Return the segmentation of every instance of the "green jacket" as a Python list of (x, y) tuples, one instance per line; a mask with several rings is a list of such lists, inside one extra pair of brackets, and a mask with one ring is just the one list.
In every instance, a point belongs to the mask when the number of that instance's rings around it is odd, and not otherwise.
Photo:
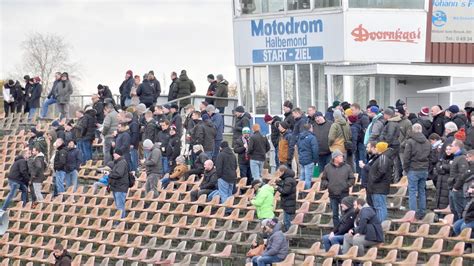
[[(196, 91), (196, 88), (192, 80), (187, 77), (186, 73), (182, 73), (179, 77), (178, 81), (177, 82), (177, 98), (180, 98), (185, 97), (190, 95)], [(191, 103), (191, 99), (185, 99), (180, 101), (180, 106), (183, 107)]]
[(255, 197), (251, 202), (252, 205), (255, 206), (257, 213), (257, 218), (260, 219), (269, 219), (274, 218), (274, 189), (271, 185), (266, 184), (259, 189)]

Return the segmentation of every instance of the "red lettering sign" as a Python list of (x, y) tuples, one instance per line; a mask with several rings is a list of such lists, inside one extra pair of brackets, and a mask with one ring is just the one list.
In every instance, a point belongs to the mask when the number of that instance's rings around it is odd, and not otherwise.
[(399, 28), (393, 31), (370, 31), (365, 28), (364, 28), (362, 24), (352, 30), (351, 34), (356, 42), (376, 41), (379, 42), (403, 42), (417, 44), (421, 39), (421, 30), (419, 27), (417, 31), (404, 31)]

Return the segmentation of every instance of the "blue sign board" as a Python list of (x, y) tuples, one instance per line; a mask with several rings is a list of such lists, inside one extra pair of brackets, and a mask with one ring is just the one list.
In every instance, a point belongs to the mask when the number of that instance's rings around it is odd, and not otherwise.
[(289, 48), (279, 49), (258, 49), (252, 51), (252, 59), (253, 63), (286, 62), (304, 61), (319, 60), (323, 60), (323, 47), (319, 46), (314, 47)]

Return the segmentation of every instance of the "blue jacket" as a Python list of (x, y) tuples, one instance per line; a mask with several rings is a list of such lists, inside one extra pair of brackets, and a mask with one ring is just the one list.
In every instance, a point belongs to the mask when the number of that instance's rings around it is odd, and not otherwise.
[(301, 116), (300, 118), (293, 120), (295, 121), (293, 129), (293, 135), (294, 135), (296, 139), (298, 139), (300, 135), (304, 130), (304, 126), (307, 122), (307, 117), (305, 116)]
[(66, 165), (65, 170), (67, 173), (73, 172), (75, 170), (79, 170), (80, 168), (81, 163), (82, 159), (82, 154), (79, 149), (75, 148), (68, 148), (67, 153), (67, 161)]
[(108, 185), (109, 181), (108, 183), (109, 176), (107, 175), (105, 175), (103, 176), (97, 181), (105, 185)]
[(360, 124), (356, 123), (352, 124), (350, 126), (352, 138), (352, 148), (353, 154), (355, 154), (357, 150), (358, 139), (362, 133), (362, 128)]
[(281, 230), (279, 224), (277, 224), (273, 230), (272, 234), (270, 236), (267, 241), (267, 245), (265, 250), (262, 256), (276, 256), (280, 259), (285, 259), (288, 254), (289, 250), (289, 245), (287, 240), (285, 236)]
[(302, 131), (298, 139), (297, 146), (298, 148), (299, 162), (302, 166), (307, 165), (311, 163), (317, 163), (319, 158), (319, 151), (318, 142), (315, 136), (309, 131)]
[(364, 235), (366, 240), (377, 242), (384, 242), (384, 235), (381, 223), (377, 217), (375, 209), (367, 204), (361, 208), (354, 224), (358, 225), (354, 228), (354, 232), (359, 234)]
[(220, 141), (223, 140), (224, 127), (224, 123), (223, 116), (219, 113), (214, 113), (211, 118), (211, 120), (213, 123), (216, 130), (216, 135), (215, 139), (216, 141)]

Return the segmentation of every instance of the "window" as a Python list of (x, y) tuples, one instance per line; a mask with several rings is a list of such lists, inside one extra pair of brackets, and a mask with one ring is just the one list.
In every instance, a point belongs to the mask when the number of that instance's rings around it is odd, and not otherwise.
[(321, 8), (332, 7), (336, 7), (341, 6), (341, 0), (315, 0), (314, 7), (315, 8)]
[(376, 77), (375, 80), (375, 98), (380, 108), (386, 107), (390, 105), (390, 78), (386, 77)]
[(325, 113), (326, 109), (328, 106), (328, 98), (326, 84), (326, 75), (324, 75), (324, 69), (321, 65), (313, 64), (313, 75), (314, 91), (315, 107), (316, 105), (318, 111)]
[(253, 110), (253, 104), (251, 88), (250, 83), (250, 69), (248, 68), (242, 68), (244, 69), (240, 69), (240, 87), (241, 93), (242, 105), (250, 112), (254, 111)]
[(288, 10), (297, 10), (306, 9), (310, 9), (310, 0), (287, 0), (288, 6)]
[(270, 114), (281, 114), (282, 112), (282, 108), (283, 100), (282, 102), (281, 81), (281, 69), (280, 65), (276, 65), (278, 66), (269, 66), (270, 91)]
[(365, 106), (368, 104), (369, 98), (370, 81), (370, 77), (364, 76), (354, 76), (353, 79), (353, 86), (354, 92), (353, 90), (354, 98), (354, 102), (360, 104), (360, 106)]
[(333, 93), (334, 95), (333, 100), (336, 101), (336, 100), (341, 102), (344, 101), (343, 84), (343, 76), (341, 75), (337, 75), (333, 76)]
[(349, 0), (349, 8), (386, 8), (391, 9), (389, 8), (398, 9), (424, 9), (424, 0)]
[(236, 0), (236, 7), (235, 13), (236, 15), (243, 14), (252, 14), (271, 13), (284, 11), (285, 0)]
[(264, 114), (268, 113), (268, 83), (267, 68), (265, 67), (254, 67), (254, 75), (255, 97), (255, 109), (256, 114)]
[(299, 102), (298, 106), (304, 110), (306, 110), (311, 104), (311, 76), (310, 78), (311, 72), (309, 63), (304, 65), (298, 65), (298, 86), (299, 98)]
[(283, 80), (284, 96), (283, 100), (288, 100), (295, 104), (296, 96), (296, 83), (295, 66), (293, 65), (285, 65), (284, 67)]

